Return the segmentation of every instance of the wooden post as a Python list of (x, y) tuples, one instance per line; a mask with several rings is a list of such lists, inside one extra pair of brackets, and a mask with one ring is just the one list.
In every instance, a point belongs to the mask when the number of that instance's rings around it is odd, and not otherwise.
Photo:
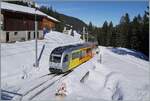
[(85, 27), (83, 27), (83, 39), (86, 43), (85, 34)]
[[(1, 72), (1, 34), (2, 34), (2, 30), (1, 30), (1, 23), (0, 23), (0, 72)], [(1, 22), (1, 0), (0, 0), (0, 22)], [(0, 89), (0, 97), (1, 97), (1, 89)], [(0, 79), (0, 84), (1, 84), (1, 79)], [(0, 88), (2, 87), (0, 86)], [(1, 77), (0, 78), (1, 78)], [(1, 99), (1, 98), (0, 98)]]

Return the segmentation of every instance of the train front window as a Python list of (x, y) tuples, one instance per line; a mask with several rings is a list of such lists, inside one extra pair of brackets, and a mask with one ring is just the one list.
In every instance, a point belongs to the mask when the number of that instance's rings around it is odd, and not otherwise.
[(67, 62), (68, 60), (68, 55), (66, 55), (63, 60), (63, 62)]
[(61, 61), (61, 57), (59, 56), (52, 56), (51, 61), (56, 63), (60, 63)]

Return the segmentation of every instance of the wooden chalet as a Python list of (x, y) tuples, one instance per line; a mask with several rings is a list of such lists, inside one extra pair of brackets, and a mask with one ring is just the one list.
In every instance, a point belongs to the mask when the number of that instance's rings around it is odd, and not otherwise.
[(43, 30), (46, 29), (50, 30), (55, 28), (55, 24), (59, 22), (58, 20), (54, 18), (49, 16), (42, 12), (38, 10), (35, 10), (35, 8), (32, 8), (15, 4), (5, 3), (7, 2), (3, 2), (1, 3), (2, 13), (2, 33), (0, 38), (0, 42), (7, 42), (22, 41), (35, 39), (35, 13), (36, 15), (36, 20), (38, 23), (38, 35), (37, 35), (39, 39), (42, 39), (43, 37)]

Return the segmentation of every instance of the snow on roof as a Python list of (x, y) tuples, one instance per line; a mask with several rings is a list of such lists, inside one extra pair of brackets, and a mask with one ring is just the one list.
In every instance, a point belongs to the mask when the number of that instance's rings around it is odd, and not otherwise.
[(35, 8), (28, 7), (20, 5), (14, 4), (3, 2), (1, 4), (1, 8), (7, 10), (9, 10), (21, 12), (32, 14), (35, 14), (47, 17), (47, 18), (52, 20), (56, 22), (61, 22), (56, 19), (50, 16), (49, 16), (46, 14), (38, 10), (35, 11)]
[(48, 18), (54, 21), (59, 22), (60, 22), (60, 21), (52, 17), (47, 15)]

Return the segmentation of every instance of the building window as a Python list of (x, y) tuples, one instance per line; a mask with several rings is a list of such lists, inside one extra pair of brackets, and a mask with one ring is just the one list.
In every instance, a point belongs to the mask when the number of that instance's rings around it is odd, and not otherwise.
[(37, 32), (37, 38), (39, 38), (39, 32)]
[(18, 33), (19, 32), (14, 32), (15, 37)]
[[(37, 32), (37, 38), (39, 38), (39, 32)], [(34, 39), (35, 37), (35, 31), (34, 33)]]
[(6, 42), (9, 42), (9, 32), (6, 32)]
[(31, 33), (29, 32), (28, 32), (28, 39), (29, 41), (31, 37)]
[(34, 34), (33, 37), (35, 40), (35, 32), (32, 34)]

